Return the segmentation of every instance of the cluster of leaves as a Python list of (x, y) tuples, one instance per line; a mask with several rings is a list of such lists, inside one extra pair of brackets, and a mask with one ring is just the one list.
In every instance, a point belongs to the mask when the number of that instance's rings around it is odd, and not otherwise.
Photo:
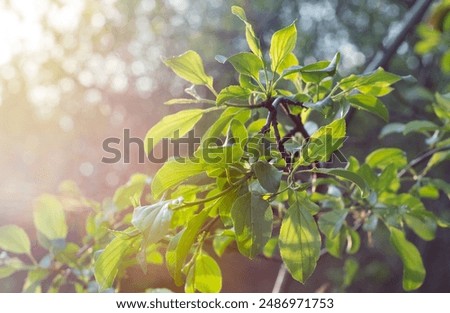
[[(438, 220), (432, 212), (426, 210), (420, 199), (401, 188), (401, 176), (410, 169), (404, 152), (393, 147), (373, 151), (362, 164), (351, 156), (347, 168), (331, 168), (324, 166), (343, 144), (346, 134), (345, 116), (351, 106), (371, 112), (384, 120), (388, 120), (388, 111), (379, 98), (392, 92), (392, 86), (400, 77), (380, 69), (365, 75), (353, 75), (338, 80), (336, 72), (340, 57), (338, 52), (331, 61), (321, 61), (304, 66), (300, 65), (294, 51), (297, 38), (295, 23), (275, 32), (267, 56), (261, 51), (259, 40), (241, 8), (233, 6), (232, 11), (245, 25), (245, 32), (250, 52), (241, 52), (230, 57), (216, 56), (218, 62), (231, 64), (238, 73), (239, 84), (229, 86), (218, 92), (214, 89), (213, 78), (206, 74), (200, 57), (194, 50), (164, 61), (176, 74), (192, 84), (186, 91), (192, 98), (170, 100), (166, 104), (205, 104), (205, 109), (187, 109), (166, 117), (148, 131), (146, 138), (148, 153), (161, 139), (185, 135), (204, 117), (217, 111), (221, 112), (202, 137), (200, 145), (191, 157), (170, 159), (156, 174), (151, 185), (151, 194), (155, 204), (135, 208), (132, 227), (127, 231), (142, 239), (141, 247), (135, 251), (143, 267), (147, 248), (162, 242), (167, 245), (165, 259), (168, 270), (177, 285), (184, 285), (186, 291), (217, 292), (221, 287), (221, 273), (218, 265), (204, 247), (209, 240), (219, 258), (234, 241), (240, 253), (252, 259), (264, 254), (268, 257), (278, 253), (294, 279), (304, 283), (313, 272), (320, 255), (327, 252), (337, 257), (358, 252), (361, 234), (374, 232), (382, 224), (390, 230), (392, 244), (404, 263), (404, 289), (417, 289), (423, 282), (425, 272), (418, 249), (405, 237), (406, 226), (410, 228), (426, 241), (434, 238)], [(97, 271), (103, 270), (102, 260), (109, 260), (115, 248), (108, 246), (96, 264)], [(195, 90), (200, 86), (206, 87), (215, 99), (205, 99)], [(113, 282), (100, 282), (105, 289)]]
[(441, 56), (440, 59), (440, 67), (443, 73), (450, 74), (450, 0), (442, 0), (434, 9), (429, 21), (429, 23), (424, 23), (418, 26), (417, 32), (421, 40), (415, 45), (415, 51), (420, 55), (425, 55), (431, 53), (435, 53)]
[[(126, 209), (133, 205), (132, 200), (136, 197), (140, 197), (149, 181), (148, 176), (141, 174), (134, 174), (128, 182), (117, 189), (112, 199), (108, 198), (101, 203), (83, 197), (79, 189), (74, 182), (66, 181), (60, 184), (60, 193), (56, 195), (45, 194), (36, 199), (33, 210), (33, 217), (36, 234), (31, 239), (23, 228), (15, 225), (7, 225), (0, 227), (0, 264), (0, 279), (6, 278), (18, 272), (24, 271), (28, 272), (23, 287), (23, 292), (56, 292), (60, 291), (81, 292), (98, 292), (100, 288), (94, 276), (94, 269), (95, 261), (104, 248), (109, 244), (113, 238), (120, 235), (110, 230), (130, 224), (132, 214)], [(116, 263), (111, 265), (118, 271), (111, 276), (122, 275), (125, 268), (137, 263), (136, 258), (126, 259), (126, 255), (121, 254), (121, 267)], [(153, 251), (148, 254), (147, 262), (155, 264), (163, 264), (163, 256), (157, 251)], [(79, 228), (78, 219), (84, 224), (84, 230)], [(127, 247), (122, 246), (117, 252), (121, 251)], [(68, 219), (76, 223), (67, 224)]]
[[(176, 74), (193, 85), (185, 90), (190, 98), (169, 100), (166, 104), (204, 105), (204, 108), (190, 108), (165, 117), (147, 132), (146, 149), (148, 154), (162, 138), (178, 138), (187, 134), (201, 120), (213, 121), (201, 138), (200, 144), (192, 156), (173, 158), (167, 161), (151, 180), (149, 194), (144, 189), (149, 180), (145, 175), (135, 174), (127, 184), (117, 190), (112, 201), (103, 204), (91, 203), (85, 204), (94, 208), (86, 223), (86, 235), (81, 246), (66, 242), (67, 229), (61, 202), (52, 196), (45, 196), (35, 218), (39, 241), (50, 253), (37, 263), (31, 255), (29, 241), (24, 231), (12, 226), (1, 227), (0, 248), (10, 252), (29, 255), (34, 264), (27, 268), (19, 259), (6, 256), (1, 259), (0, 274), (4, 277), (19, 269), (28, 269), (32, 282), (46, 280), (50, 272), (45, 266), (57, 269), (55, 277), (65, 283), (74, 278), (76, 290), (89, 290), (90, 283), (100, 290), (118, 287), (128, 268), (138, 264), (146, 272), (149, 263), (164, 263), (175, 283), (184, 287), (186, 292), (219, 292), (222, 287), (222, 274), (216, 259), (235, 245), (241, 254), (251, 259), (260, 257), (280, 257), (293, 278), (303, 284), (314, 271), (318, 260), (325, 253), (341, 258), (358, 253), (362, 236), (368, 236), (377, 231), (389, 231), (390, 242), (404, 265), (403, 286), (406, 291), (420, 288), (426, 275), (419, 251), (406, 236), (408, 228), (424, 240), (434, 240), (437, 227), (449, 227), (447, 223), (425, 208), (421, 198), (437, 198), (440, 189), (449, 196), (449, 185), (444, 181), (424, 177), (430, 169), (448, 157), (448, 98), (437, 95), (434, 108), (443, 125), (422, 121), (387, 125), (382, 135), (392, 132), (421, 132), (429, 134), (430, 149), (425, 157), (431, 157), (425, 169), (419, 174), (415, 171), (416, 159), (408, 162), (405, 152), (396, 148), (384, 148), (373, 151), (361, 162), (350, 155), (346, 167), (336, 167), (333, 156), (345, 162), (340, 150), (347, 136), (345, 117), (351, 107), (367, 111), (387, 121), (389, 112), (379, 98), (393, 91), (391, 86), (402, 78), (380, 68), (371, 73), (340, 78), (337, 73), (340, 57), (339, 52), (330, 60), (301, 66), (294, 52), (298, 33), (294, 23), (274, 33), (268, 53), (261, 51), (260, 43), (242, 8), (234, 6), (231, 12), (244, 22), (246, 37), (250, 51), (236, 54), (230, 57), (216, 56), (217, 61), (231, 64), (238, 73), (238, 84), (215, 91), (213, 78), (206, 73), (200, 56), (193, 50), (164, 61)], [(346, 263), (346, 270), (354, 277), (357, 266), (353, 260)], [(210, 92), (212, 99), (199, 96), (198, 87)]]

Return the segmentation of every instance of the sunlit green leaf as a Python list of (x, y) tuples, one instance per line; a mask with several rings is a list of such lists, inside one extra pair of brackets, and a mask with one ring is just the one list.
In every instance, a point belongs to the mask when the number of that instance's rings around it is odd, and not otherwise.
[(178, 199), (173, 201), (170, 200), (166, 201), (162, 201), (152, 205), (135, 207), (131, 223), (139, 230), (143, 233), (143, 238), (140, 251), (137, 257), (139, 263), (144, 272), (146, 272), (146, 268), (147, 247), (152, 244), (156, 243), (164, 237), (168, 233), (171, 223), (173, 212), (169, 207), (172, 204), (178, 203)]
[(308, 210), (304, 208), (300, 199), (296, 199), (289, 208), (287, 213), (283, 219), (280, 231), (279, 241), (280, 253), (284, 263), (294, 279), (304, 283), (313, 272), (315, 268), (320, 255), (321, 239), (315, 220)]
[(391, 227), (390, 230), (390, 241), (393, 246), (400, 257), (403, 263), (403, 288), (408, 291), (415, 290), (421, 286), (425, 278), (426, 272), (422, 260), (421, 256), (417, 248), (410, 242), (406, 239), (405, 235), (401, 230)]
[(52, 240), (62, 239), (66, 238), (68, 232), (68, 228), (66, 223), (65, 214), (61, 202), (54, 196), (48, 194), (44, 194), (37, 199), (34, 205), (34, 209), (33, 213), (34, 223), (38, 231), (46, 237), (47, 239)]
[(403, 218), (407, 226), (413, 230), (418, 236), (424, 240), (429, 241), (435, 238), (437, 228), (437, 224), (435, 216), (430, 212), (423, 210), (417, 210), (406, 213)]
[(379, 99), (374, 96), (366, 94), (358, 94), (347, 97), (347, 99), (354, 107), (365, 110), (376, 115), (380, 117), (385, 121), (388, 121), (389, 117), (388, 111), (383, 103)]
[(336, 53), (331, 61), (320, 61), (316, 63), (311, 64), (298, 69), (301, 72), (302, 78), (305, 82), (318, 83), (327, 77), (335, 75), (340, 59), (340, 53)]
[(148, 176), (144, 174), (137, 173), (132, 175), (127, 183), (117, 188), (114, 194), (113, 199), (114, 203), (119, 210), (121, 210), (134, 205), (135, 203), (139, 203), (144, 187), (148, 180)]
[(272, 71), (276, 72), (279, 66), (283, 61), (294, 49), (296, 45), (297, 35), (297, 30), (294, 22), (290, 25), (286, 27), (275, 32), (272, 37), (271, 42), (269, 54), (272, 61), (271, 66)]
[(216, 254), (220, 257), (222, 256), (228, 246), (235, 241), (235, 233), (231, 229), (227, 229), (216, 235), (213, 240), (213, 248)]
[(189, 221), (187, 225), (183, 230), (173, 237), (170, 243), (166, 253), (166, 260), (170, 275), (171, 275), (177, 285), (183, 285), (182, 274), (182, 269), (191, 250), (192, 245), (196, 240), (199, 232), (201, 228), (204, 224), (208, 217), (208, 210), (204, 210)]
[(205, 293), (216, 293), (220, 291), (222, 287), (222, 276), (220, 268), (215, 260), (211, 257), (204, 253), (199, 253), (201, 254), (197, 255), (192, 266), (191, 267), (187, 276), (185, 288), (185, 292), (195, 292), (195, 290)]
[(119, 235), (111, 241), (101, 253), (95, 263), (94, 272), (97, 283), (99, 284), (100, 290), (111, 288), (118, 273), (121, 264), (129, 253), (133, 251), (137, 251), (138, 247), (134, 245), (142, 237), (138, 236), (133, 236)]
[(152, 127), (147, 133), (144, 140), (144, 145), (146, 154), (150, 153), (156, 145), (158, 143), (164, 138), (169, 139), (176, 137), (181, 138), (191, 130), (201, 118), (205, 112), (205, 110), (199, 109), (193, 109), (189, 110), (184, 110), (174, 114), (165, 116), (162, 120)]
[(346, 131), (345, 119), (338, 119), (327, 125), (321, 127), (311, 135), (309, 140), (302, 150), (298, 164), (308, 164), (317, 161), (328, 161), (333, 153), (335, 151), (341, 147), (345, 139)]
[(50, 270), (39, 268), (37, 268), (32, 270), (28, 271), (28, 274), (23, 285), (22, 292), (29, 293), (38, 293), (42, 292), (41, 282), (47, 278), (50, 274)]
[(436, 186), (432, 185), (424, 185), (418, 189), (418, 193), (421, 198), (426, 198), (433, 199), (435, 200), (439, 198), (439, 190)]
[(257, 81), (259, 81), (259, 71), (263, 69), (263, 64), (260, 58), (258, 58), (255, 54), (246, 52), (242, 52), (234, 55), (228, 58), (227, 61), (231, 63), (238, 73), (249, 76), (253, 78)]
[(256, 36), (253, 29), (252, 25), (248, 22), (246, 17), (245, 12), (241, 7), (237, 6), (232, 6), (231, 10), (234, 15), (235, 15), (245, 23), (246, 27), (246, 39), (248, 44), (251, 51), (261, 59), (262, 59), (262, 53), (260, 47), (260, 42), (258, 38)]
[(244, 255), (250, 258), (253, 258), (263, 250), (263, 248), (271, 236), (272, 230), (272, 224), (273, 214), (268, 202), (264, 200), (259, 196), (249, 192), (248, 192), (236, 199), (231, 210), (231, 215), (236, 235), (236, 239), (239, 251)]
[(283, 72), (288, 69), (293, 67), (298, 66), (299, 62), (297, 58), (294, 53), (289, 53), (283, 60), (279, 65), (277, 69), (277, 73), (283, 76), (285, 80), (286, 79), (291, 80), (295, 80), (299, 78), (299, 73), (297, 72), (294, 73), (289, 75), (284, 75)]
[(265, 257), (270, 258), (272, 258), (274, 255), (277, 249), (278, 245), (278, 239), (277, 237), (273, 237), (269, 239), (269, 240), (266, 244), (263, 249), (263, 253)]
[(343, 252), (344, 254), (346, 239), (347, 239), (346, 235), (346, 231), (345, 229), (341, 229), (336, 237), (326, 237), (325, 242), (325, 247), (330, 255), (331, 255), (337, 258), (342, 258)]
[(355, 88), (359, 90), (363, 93), (370, 94), (374, 96), (380, 96), (384, 95), (388, 91), (391, 89), (382, 89), (388, 87), (402, 79), (402, 77), (385, 71), (381, 68), (378, 69), (370, 73), (362, 75), (351, 75), (343, 79), (338, 83), (341, 89), (346, 91)]
[(207, 85), (212, 86), (213, 82), (213, 78), (205, 73), (203, 63), (200, 56), (195, 51), (189, 50), (181, 55), (163, 60), (163, 62), (175, 72), (179, 76), (195, 85)]
[(442, 162), (447, 160), (450, 159), (450, 150), (446, 150), (446, 151), (435, 152), (428, 162), (426, 167), (427, 169), (428, 170), (436, 166)]
[(31, 247), (29, 238), (25, 231), (21, 228), (15, 225), (6, 225), (0, 227), (0, 248), (6, 251), (19, 254), (31, 254)]
[(221, 105), (227, 102), (238, 103), (248, 103), (248, 99), (251, 94), (251, 90), (236, 85), (232, 85), (222, 89), (216, 99), (217, 105)]
[(177, 185), (182, 182), (188, 178), (199, 174), (203, 172), (205, 168), (205, 165), (197, 161), (192, 161), (186, 158), (187, 159), (172, 159), (166, 162), (160, 169), (153, 178), (151, 186), (153, 198), (158, 199), (162, 196), (165, 191)]
[(238, 108), (234, 107), (227, 107), (222, 113), (213, 123), (205, 133), (202, 137), (202, 143), (206, 140), (210, 140), (210, 138), (217, 138), (221, 136), (221, 135), (225, 135), (228, 128), (228, 124), (233, 120), (237, 120), (244, 124), (249, 119), (251, 112), (247, 109)]

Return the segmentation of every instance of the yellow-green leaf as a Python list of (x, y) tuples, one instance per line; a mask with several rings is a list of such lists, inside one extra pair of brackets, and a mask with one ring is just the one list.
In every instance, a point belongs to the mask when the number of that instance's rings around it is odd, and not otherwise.
[(191, 267), (187, 276), (185, 288), (185, 292), (195, 292), (195, 290), (205, 293), (216, 293), (220, 291), (222, 287), (222, 276), (220, 268), (217, 263), (213, 258), (209, 256), (204, 253), (200, 253), (200, 254), (196, 256), (194, 263)]
[(166, 116), (159, 122), (150, 129), (147, 133), (145, 137), (145, 143), (144, 145), (146, 154), (149, 154), (153, 149), (161, 140), (165, 138), (169, 139), (177, 136), (178, 138), (182, 137), (190, 131), (201, 118), (205, 111), (201, 109), (192, 109), (190, 110), (186, 110), (170, 115)]
[(410, 242), (406, 238), (404, 232), (396, 228), (392, 227), (390, 229), (390, 241), (393, 246), (400, 257), (403, 263), (403, 288), (408, 291), (414, 290), (419, 288), (422, 284), (425, 278), (426, 272), (422, 260), (421, 256), (417, 248)]
[(321, 239), (316, 222), (310, 212), (302, 204), (299, 198), (294, 195), (295, 200), (288, 209), (288, 212), (283, 219), (280, 231), (279, 241), (280, 253), (284, 263), (294, 279), (298, 280), (299, 282), (304, 283), (313, 272), (315, 268), (320, 255)]
[(356, 108), (365, 110), (378, 116), (387, 122), (389, 118), (389, 113), (385, 106), (379, 99), (372, 95), (366, 94), (358, 94), (347, 97), (347, 100)]
[(44, 235), (48, 240), (65, 239), (68, 232), (68, 228), (66, 223), (65, 214), (61, 202), (54, 196), (48, 194), (44, 194), (37, 199), (34, 205), (33, 218), (34, 216), (34, 223), (38, 231)]
[(296, 45), (297, 35), (297, 30), (294, 22), (290, 25), (284, 28), (279, 30), (273, 34), (271, 41), (270, 52), (269, 50), (270, 57), (272, 61), (271, 66), (272, 71), (276, 72), (279, 66), (284, 60), (294, 49)]
[(23, 229), (15, 225), (6, 225), (0, 227), (0, 248), (7, 251), (14, 253), (21, 254), (31, 254), (31, 249), (29, 237)]
[(163, 60), (163, 62), (175, 72), (179, 76), (195, 85), (207, 85), (212, 86), (213, 82), (213, 78), (205, 73), (203, 63), (200, 56), (194, 51), (190, 50), (178, 56)]

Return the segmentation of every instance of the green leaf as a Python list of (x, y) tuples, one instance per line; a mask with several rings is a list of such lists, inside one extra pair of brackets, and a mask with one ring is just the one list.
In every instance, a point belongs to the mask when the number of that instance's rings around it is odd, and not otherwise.
[(269, 240), (266, 244), (263, 249), (263, 253), (266, 258), (272, 258), (274, 255), (277, 249), (278, 245), (278, 239), (277, 237), (273, 237), (269, 239)]
[(407, 165), (407, 160), (404, 151), (400, 149), (396, 148), (382, 148), (376, 150), (372, 152), (367, 156), (365, 161), (370, 167), (384, 169), (389, 165), (394, 164), (396, 168), (401, 168)]
[(201, 118), (205, 112), (205, 110), (199, 109), (192, 109), (190, 110), (184, 110), (174, 114), (166, 116), (159, 122), (150, 129), (147, 133), (145, 137), (144, 142), (145, 151), (147, 155), (151, 152), (158, 142), (165, 138), (169, 139), (174, 137), (181, 138), (191, 130)]
[(346, 231), (345, 229), (341, 229), (338, 235), (334, 237), (326, 237), (325, 246), (329, 254), (337, 258), (342, 258), (343, 253), (345, 249), (346, 237)]
[(258, 161), (252, 166), (256, 176), (259, 182), (264, 189), (271, 193), (277, 192), (279, 188), (282, 175), (282, 172), (275, 167), (271, 164), (263, 161)]
[(27, 268), (27, 264), (26, 266), (20, 259), (15, 257), (11, 258), (7, 256), (6, 258), (1, 257), (0, 266), (0, 279), (6, 278), (10, 276), (19, 271), (28, 269)]
[[(120, 234), (112, 240), (101, 253), (95, 263), (94, 268), (94, 272), (95, 278), (101, 290), (111, 288), (118, 273), (121, 265), (125, 258), (129, 253), (137, 250), (136, 243), (142, 236), (129, 236)], [(127, 230), (133, 229), (132, 227)]]
[(347, 210), (332, 210), (332, 211), (325, 213), (321, 215), (318, 221), (318, 226), (322, 233), (328, 238), (334, 238), (339, 234), (341, 229), (345, 222), (348, 212)]
[(54, 196), (48, 194), (44, 194), (37, 199), (34, 205), (34, 209), (33, 213), (34, 223), (38, 231), (50, 240), (65, 239), (68, 232), (68, 228), (66, 223), (65, 214), (61, 202)]
[(428, 162), (426, 167), (427, 171), (436, 166), (442, 162), (447, 160), (450, 159), (450, 150), (446, 150), (448, 151), (442, 151), (434, 153), (433, 155)]
[(321, 127), (315, 132), (311, 136), (308, 142), (302, 149), (300, 158), (297, 163), (302, 165), (306, 165), (316, 161), (328, 161), (333, 153), (335, 151), (341, 147), (345, 139), (346, 132), (345, 119), (338, 119), (327, 125)]
[(280, 253), (284, 263), (294, 279), (304, 283), (313, 272), (315, 268), (320, 255), (321, 239), (315, 220), (311, 214), (302, 204), (301, 200), (294, 195), (295, 200), (289, 208), (287, 213), (283, 219), (280, 231), (279, 241)]
[(236, 103), (248, 103), (249, 96), (251, 95), (251, 90), (236, 85), (232, 85), (222, 89), (217, 97), (216, 101), (217, 105), (221, 105), (229, 101)]
[(21, 254), (26, 254), (31, 255), (31, 247), (29, 238), (25, 231), (21, 228), (15, 225), (6, 225), (0, 227), (0, 248), (7, 251), (14, 253)]
[[(440, 62), (441, 68), (443, 73), (449, 74), (450, 72), (450, 50), (447, 50), (443, 55)], [(447, 20), (450, 20), (448, 17)]]
[(23, 286), (22, 292), (29, 293), (39, 293), (42, 291), (41, 286), (41, 282), (47, 278), (50, 274), (50, 270), (39, 268), (34, 269), (29, 271), (24, 283)]
[(427, 120), (414, 120), (416, 121), (411, 121), (406, 124), (402, 134), (406, 135), (413, 132), (424, 132), (433, 131), (440, 128), (435, 124)]
[(213, 78), (205, 74), (203, 63), (200, 56), (194, 51), (190, 50), (180, 55), (172, 58), (163, 60), (166, 66), (170, 67), (178, 76), (190, 82), (195, 85), (205, 85), (212, 86), (213, 82)]
[(359, 265), (357, 261), (353, 259), (348, 259), (345, 261), (344, 268), (344, 276), (343, 287), (346, 288), (350, 286), (354, 280), (359, 269)]
[(113, 201), (116, 206), (120, 211), (128, 207), (132, 206), (136, 203), (139, 203), (142, 193), (148, 179), (147, 175), (138, 173), (131, 176), (128, 182), (124, 185), (119, 187), (115, 192), (113, 197)]
[(222, 256), (226, 249), (231, 243), (235, 241), (235, 233), (231, 229), (227, 229), (216, 235), (213, 240), (213, 248), (216, 254), (220, 257)]
[(166, 162), (159, 170), (155, 175), (152, 182), (151, 187), (152, 191), (152, 195), (154, 199), (159, 199), (163, 194), (167, 190), (174, 187), (180, 183), (193, 176), (203, 173), (205, 169), (205, 165), (198, 161), (193, 161), (189, 159), (183, 159), (172, 159)]
[(347, 245), (346, 250), (348, 254), (354, 254), (358, 252), (361, 244), (361, 239), (357, 231), (352, 229), (352, 228), (347, 227)]
[(231, 215), (236, 235), (236, 239), (239, 251), (246, 257), (253, 258), (262, 251), (265, 245), (271, 236), (272, 230), (272, 224), (273, 214), (270, 206), (268, 202), (264, 200), (259, 196), (249, 192), (237, 198), (231, 210)]
[(375, 184), (375, 190), (379, 193), (383, 192), (384, 191), (391, 191), (396, 192), (400, 187), (400, 180), (398, 176), (397, 168), (396, 168), (395, 164), (391, 164), (386, 167), (379, 176), (378, 180)]
[(288, 69), (293, 67), (298, 66), (299, 62), (295, 54), (291, 53), (289, 53), (279, 65), (277, 69), (277, 73), (283, 77), (285, 79), (296, 81), (299, 77), (299, 73), (298, 72), (288, 75), (284, 73), (283, 72)]
[(361, 93), (368, 94), (375, 96), (381, 96), (388, 93), (393, 89), (386, 88), (402, 79), (400, 76), (385, 71), (381, 68), (378, 69), (370, 73), (362, 75), (351, 75), (343, 79), (339, 82), (339, 86), (342, 90), (346, 91), (350, 90), (354, 88), (358, 89)]
[(185, 288), (185, 292), (195, 292), (195, 290), (205, 293), (217, 293), (221, 291), (222, 285), (222, 276), (220, 268), (215, 260), (211, 257), (204, 253), (200, 253), (195, 259), (194, 263), (191, 267), (187, 276)]
[(319, 112), (326, 117), (328, 117), (332, 111), (334, 103), (332, 99), (331, 94), (328, 95), (328, 96), (321, 100), (316, 102), (308, 102), (304, 103), (304, 106), (310, 108)]
[(301, 72), (302, 78), (305, 82), (318, 83), (327, 77), (334, 76), (336, 72), (340, 59), (340, 53), (336, 53), (331, 62), (329, 61), (320, 61), (297, 69)]
[(168, 233), (171, 223), (173, 212), (169, 207), (171, 205), (179, 204), (179, 200), (170, 200), (168, 201), (162, 201), (153, 205), (141, 206), (135, 208), (133, 214), (131, 223), (143, 234), (143, 238), (141, 246), (141, 250), (137, 256), (137, 260), (145, 274), (147, 270), (146, 262), (147, 252), (147, 247), (150, 245), (158, 242)]
[(227, 61), (230, 62), (238, 73), (249, 76), (253, 78), (257, 81), (259, 81), (259, 71), (263, 69), (263, 64), (260, 58), (255, 55), (256, 54), (246, 52), (242, 52), (234, 55), (228, 58)]
[(405, 124), (401, 123), (392, 123), (385, 125), (382, 129), (379, 135), (379, 138), (382, 138), (386, 136), (387, 135), (394, 133), (403, 133), (403, 132), (405, 128)]
[(369, 187), (367, 183), (364, 178), (357, 174), (348, 170), (339, 168), (316, 168), (312, 170), (312, 172), (323, 173), (323, 174), (332, 175), (350, 181), (355, 184), (359, 188), (361, 192), (363, 197), (367, 197), (368, 196), (370, 192)]
[(292, 24), (286, 27), (275, 32), (271, 38), (271, 42), (269, 54), (272, 61), (271, 66), (272, 71), (276, 72), (279, 66), (284, 60), (294, 49), (296, 45), (297, 35), (297, 30), (294, 21)]
[(426, 272), (422, 260), (421, 256), (417, 248), (410, 242), (405, 238), (405, 234), (400, 230), (390, 226), (390, 241), (393, 246), (400, 257), (403, 263), (403, 288), (408, 291), (414, 290), (419, 288), (422, 284), (425, 278)]
[(208, 217), (209, 210), (204, 210), (189, 221), (186, 228), (173, 237), (169, 244), (166, 254), (166, 260), (168, 269), (170, 274), (178, 286), (183, 285), (182, 272), (187, 256), (188, 256), (192, 246), (196, 239), (198, 234)]
[(246, 39), (250, 50), (262, 60), (262, 54), (260, 46), (260, 42), (258, 38), (257, 38), (255, 34), (252, 26), (247, 20), (245, 12), (241, 7), (237, 6), (232, 6), (231, 10), (233, 15), (235, 15), (245, 23), (246, 27)]
[(216, 138), (221, 136), (225, 134), (225, 133), (228, 128), (228, 124), (233, 120), (239, 120), (243, 125), (249, 119), (251, 114), (250, 110), (241, 108), (229, 107), (224, 110), (220, 116), (209, 128), (202, 137), (202, 143), (206, 140), (210, 140), (212, 137)]
[(435, 239), (436, 232), (437, 228), (437, 222), (435, 216), (431, 212), (423, 210), (417, 210), (406, 213), (403, 218), (407, 226), (413, 230), (418, 236), (424, 240), (429, 241)]
[(347, 97), (347, 100), (356, 108), (365, 110), (378, 116), (387, 122), (389, 118), (389, 113), (385, 106), (379, 99), (374, 96), (365, 94), (358, 94)]

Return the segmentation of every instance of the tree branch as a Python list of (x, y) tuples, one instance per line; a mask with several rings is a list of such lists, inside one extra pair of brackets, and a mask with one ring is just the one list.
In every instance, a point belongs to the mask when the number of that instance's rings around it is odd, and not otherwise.
[[(387, 68), (392, 58), (401, 44), (405, 41), (406, 37), (422, 19), (433, 0), (417, 0), (413, 7), (407, 12), (403, 20), (403, 26), (401, 30), (397, 34), (397, 35), (390, 39), (384, 47), (379, 51), (375, 55), (367, 66), (363, 72), (365, 74), (375, 70), (379, 67)], [(356, 111), (354, 108), (351, 108), (346, 117), (346, 124), (348, 125), (352, 119)]]

